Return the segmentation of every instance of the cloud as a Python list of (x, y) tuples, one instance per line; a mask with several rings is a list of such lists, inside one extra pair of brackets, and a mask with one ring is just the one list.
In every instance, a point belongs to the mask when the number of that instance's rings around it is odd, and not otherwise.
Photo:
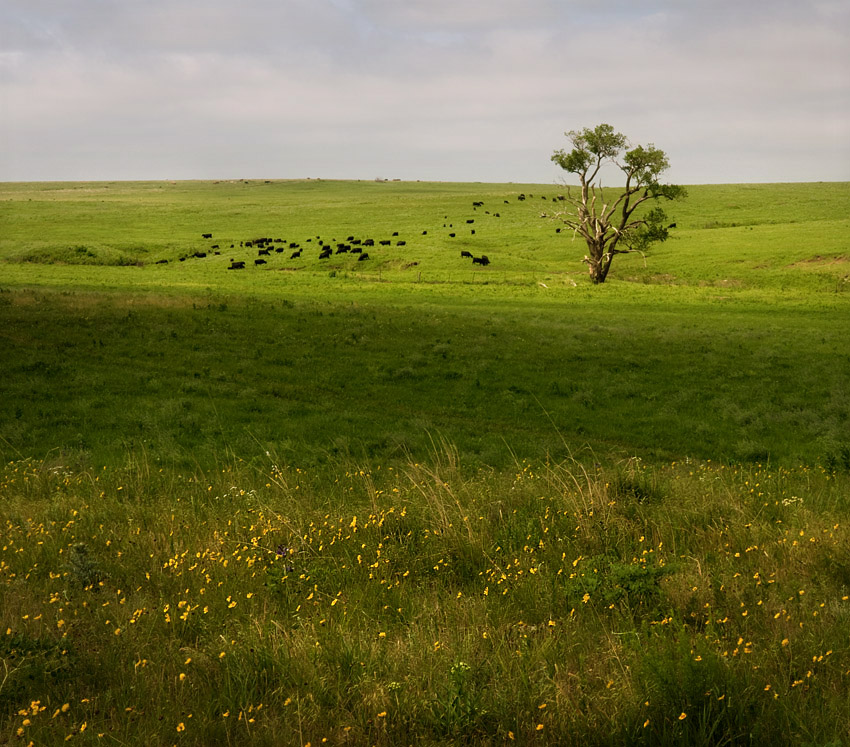
[(0, 9), (0, 137), (5, 146), (0, 161), (1, 179), (84, 177), (95, 172), (113, 178), (246, 175), (261, 167), (268, 176), (371, 176), (379, 165), (403, 164), (405, 178), (552, 180), (549, 153), (564, 144), (563, 131), (608, 121), (638, 142), (653, 142), (668, 151), (679, 181), (747, 181), (782, 178), (850, 179), (850, 58), (845, 41), (850, 30), (847, 4), (827, 0), (681, 1), (561, 0), (250, 0), (237, 4), (220, 0), (63, 0), (7, 0)]

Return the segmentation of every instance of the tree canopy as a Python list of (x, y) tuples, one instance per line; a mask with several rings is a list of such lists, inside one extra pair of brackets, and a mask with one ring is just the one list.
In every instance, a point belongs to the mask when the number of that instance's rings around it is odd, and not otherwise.
[[(652, 144), (631, 146), (626, 137), (608, 124), (601, 124), (596, 127), (565, 133), (572, 144), (572, 150), (555, 150), (551, 160), (568, 172), (579, 177), (581, 194), (574, 194), (570, 188), (565, 200), (569, 206), (566, 210), (556, 212), (553, 217), (561, 221), (585, 240), (588, 252), (583, 261), (588, 265), (590, 278), (594, 284), (604, 283), (615, 255), (633, 252), (644, 254), (652, 244), (666, 240), (669, 234), (668, 217), (657, 201), (679, 199), (687, 194), (682, 186), (660, 183), (660, 175), (670, 167), (666, 154)], [(606, 164), (613, 164), (625, 174), (625, 187), (602, 189), (600, 172)]]

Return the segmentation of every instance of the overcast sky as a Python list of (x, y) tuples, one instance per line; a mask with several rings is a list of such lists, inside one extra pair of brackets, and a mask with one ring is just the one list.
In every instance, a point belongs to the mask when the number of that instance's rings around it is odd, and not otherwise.
[(608, 122), (637, 144), (653, 143), (667, 152), (671, 165), (667, 180), (678, 183), (850, 180), (850, 3), (846, 0), (1, 0), (0, 5), (0, 181), (35, 180), (266, 178), (369, 178), (552, 183), (564, 174), (549, 161), (553, 150), (568, 146), (564, 131)]

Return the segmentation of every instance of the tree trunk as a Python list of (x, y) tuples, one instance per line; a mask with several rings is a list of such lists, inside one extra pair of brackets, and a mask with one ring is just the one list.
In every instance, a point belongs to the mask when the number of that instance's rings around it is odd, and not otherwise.
[(608, 273), (611, 264), (610, 259), (605, 257), (603, 248), (599, 246), (594, 242), (587, 241), (590, 255), (585, 257), (584, 261), (588, 265), (590, 278), (593, 284), (600, 284), (604, 283)]

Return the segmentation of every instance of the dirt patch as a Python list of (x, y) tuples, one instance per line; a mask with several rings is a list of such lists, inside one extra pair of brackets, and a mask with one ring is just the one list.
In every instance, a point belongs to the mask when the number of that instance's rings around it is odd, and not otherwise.
[(813, 268), (826, 266), (836, 268), (842, 268), (850, 266), (850, 257), (844, 255), (828, 257), (816, 255), (812, 257), (792, 263), (789, 267)]

